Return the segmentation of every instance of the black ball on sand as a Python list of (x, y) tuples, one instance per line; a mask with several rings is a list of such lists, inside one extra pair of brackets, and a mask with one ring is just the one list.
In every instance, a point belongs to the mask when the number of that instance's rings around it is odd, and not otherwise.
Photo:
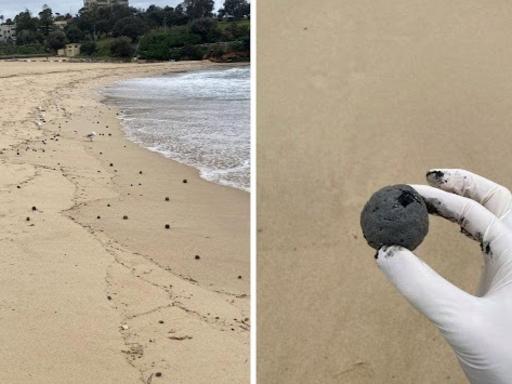
[(169, 197), (165, 197), (165, 201), (170, 201), (170, 198)]
[(169, 224), (165, 224), (165, 229), (170, 229), (170, 225)]
[(126, 215), (124, 215), (123, 218), (123, 220), (128, 220), (128, 216)]
[(428, 232), (428, 226), (429, 224), (427, 206), (421, 196), (411, 187), (407, 185), (394, 185), (385, 187), (374, 193), (364, 207), (361, 215), (360, 222), (364, 236), (370, 246), (375, 249), (379, 249), (383, 246), (388, 245), (398, 245), (413, 250), (421, 243)]
[(187, 183), (189, 181), (187, 179), (183, 179), (182, 181), (183, 183)]

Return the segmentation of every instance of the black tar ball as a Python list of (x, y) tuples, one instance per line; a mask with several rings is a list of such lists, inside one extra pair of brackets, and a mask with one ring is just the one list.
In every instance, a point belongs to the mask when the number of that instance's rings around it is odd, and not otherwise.
[(379, 249), (385, 245), (398, 245), (413, 250), (421, 243), (428, 232), (428, 226), (429, 224), (427, 206), (421, 196), (411, 187), (407, 185), (395, 185), (385, 187), (374, 193), (366, 204), (361, 214), (361, 225), (364, 236), (370, 246), (375, 249)]

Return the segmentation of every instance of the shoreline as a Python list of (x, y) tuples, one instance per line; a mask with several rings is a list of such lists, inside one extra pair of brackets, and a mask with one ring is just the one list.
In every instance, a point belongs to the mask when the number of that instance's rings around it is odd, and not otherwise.
[[(103, 104), (98, 89), (106, 83), (130, 77), (141, 77), (175, 70), (218, 67), (210, 64), (181, 62), (166, 64), (54, 64), (30, 63), (20, 68), (7, 68), (3, 95), (7, 105), (2, 110), (1, 158), (6, 181), (0, 184), (0, 197), (9, 209), (0, 219), (8, 230), (1, 243), (9, 252), (0, 275), (5, 284), (0, 303), (11, 303), (2, 336), (10, 358), (0, 364), (0, 380), (20, 384), (36, 377), (39, 383), (60, 383), (147, 382), (158, 372), (165, 379), (183, 383), (249, 382), (249, 194), (237, 189), (212, 183), (201, 178), (197, 170), (142, 147), (126, 137), (112, 107)], [(30, 120), (42, 115), (46, 122), (39, 131)], [(90, 144), (83, 136), (93, 130), (101, 134)], [(82, 66), (84, 70), (76, 71), (76, 65)]]
[[(124, 135), (126, 140), (136, 144), (148, 151), (156, 153), (165, 158), (191, 168), (197, 171), (197, 176), (201, 179), (220, 186), (231, 188), (250, 194), (250, 189), (245, 189), (240, 186), (225, 184), (213, 181), (201, 176), (202, 170), (194, 166), (168, 156), (161, 152), (146, 147), (141, 143), (135, 140), (135, 138), (131, 139), (122, 123), (122, 118), (118, 116), (117, 120), (119, 121), (121, 131)], [(129, 79), (141, 78), (159, 76), (163, 76), (183, 74), (187, 73), (220, 69), (216, 66), (181, 71), (167, 72), (139, 77), (130, 77)], [(104, 86), (97, 90), (97, 92), (101, 97), (99, 102), (113, 110), (117, 113), (121, 112), (122, 108), (109, 104), (108, 100), (111, 98), (115, 99), (115, 97), (107, 96), (102, 94), (100, 91), (106, 87)], [(250, 63), (229, 63), (225, 64), (221, 64), (221, 68), (237, 68), (250, 66)], [(114, 83), (121, 82), (128, 79), (122, 79)], [(215, 65), (220, 63), (211, 63)], [(113, 83), (107, 85), (112, 85)]]
[[(242, 204), (246, 199), (247, 209), (249, 210), (248, 202), (250, 198), (250, 194), (240, 189), (212, 182), (202, 178), (198, 169), (167, 157), (158, 152), (149, 150), (143, 146), (127, 138), (120, 121), (115, 114), (117, 108), (103, 104), (97, 97), (101, 96), (97, 91), (97, 87), (92, 90), (96, 96), (96, 100), (98, 104), (100, 126), (106, 121), (112, 136), (108, 136), (107, 132), (103, 138), (108, 138), (120, 139), (123, 146), (123, 150), (136, 154), (137, 160), (143, 163), (150, 160), (150, 164), (156, 168), (169, 168), (176, 177), (172, 182), (172, 188), (176, 188), (174, 192), (187, 195), (191, 192), (188, 188), (193, 184), (201, 187), (201, 196), (196, 196), (197, 200), (202, 200), (203, 194), (212, 199), (212, 193), (220, 193), (228, 195), (229, 204), (235, 203)], [(123, 198), (134, 197), (138, 191), (136, 187), (143, 187), (137, 184), (142, 180), (137, 179), (139, 170), (136, 170), (134, 178), (125, 177), (125, 175), (117, 172), (117, 160), (122, 154), (118, 153), (108, 158), (91, 151), (89, 146), (88, 153), (93, 156), (104, 165), (105, 169), (109, 169), (111, 159), (114, 166), (113, 183), (118, 194)], [(236, 274), (236, 283), (229, 292), (234, 295), (240, 295), (249, 294), (248, 279), (238, 279), (238, 276), (250, 276), (247, 269)], [(100, 146), (98, 142), (101, 138), (96, 138), (93, 144), (105, 154), (110, 149), (109, 145)], [(190, 281), (197, 281), (193, 273), (188, 274), (184, 273), (179, 275)], [(87, 225), (92, 225), (95, 217), (90, 211), (87, 215)], [(135, 248), (139, 248), (138, 252), (143, 253), (143, 249), (151, 247), (150, 243), (142, 245), (134, 245)], [(221, 288), (215, 284), (208, 282), (206, 286), (214, 286), (216, 290)], [(170, 199), (171, 205), (173, 201), (172, 193), (167, 189)], [(165, 201), (166, 193), (162, 193), (161, 201)], [(188, 189), (185, 191), (180, 191), (176, 189), (184, 187)], [(89, 132), (86, 131), (78, 132), (83, 136)], [(142, 170), (145, 178), (149, 172)], [(184, 196), (179, 195), (178, 198), (181, 202)], [(86, 117), (80, 122), (85, 124)], [(182, 183), (184, 179), (188, 180), (186, 184)], [(165, 267), (169, 268), (171, 266), (163, 263)], [(166, 225), (162, 222), (160, 229)], [(239, 280), (245, 281), (239, 285)], [(134, 232), (133, 236), (138, 236)], [(215, 267), (215, 265), (210, 265), (210, 267)], [(241, 286), (246, 286), (243, 290)], [(211, 205), (207, 203), (205, 208), (209, 205)]]

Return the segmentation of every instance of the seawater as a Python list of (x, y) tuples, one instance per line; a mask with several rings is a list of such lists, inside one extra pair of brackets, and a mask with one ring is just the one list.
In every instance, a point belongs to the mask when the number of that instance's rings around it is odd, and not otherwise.
[(167, 157), (198, 169), (202, 178), (212, 182), (250, 191), (250, 68), (246, 66), (227, 69), (206, 70), (144, 78), (131, 79), (115, 83), (102, 91), (107, 104), (115, 105), (120, 111), (121, 124), (128, 138), (150, 150), (160, 153)]

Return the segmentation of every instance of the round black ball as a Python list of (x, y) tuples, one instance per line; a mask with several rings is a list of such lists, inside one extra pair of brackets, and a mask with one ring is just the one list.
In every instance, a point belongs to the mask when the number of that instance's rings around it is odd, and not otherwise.
[(411, 187), (407, 185), (394, 185), (385, 187), (374, 193), (364, 207), (362, 212), (360, 221), (364, 237), (372, 248), (379, 249), (383, 246), (398, 245), (413, 250), (421, 243), (428, 232), (429, 221), (427, 208), (425, 203), (421, 196)]

